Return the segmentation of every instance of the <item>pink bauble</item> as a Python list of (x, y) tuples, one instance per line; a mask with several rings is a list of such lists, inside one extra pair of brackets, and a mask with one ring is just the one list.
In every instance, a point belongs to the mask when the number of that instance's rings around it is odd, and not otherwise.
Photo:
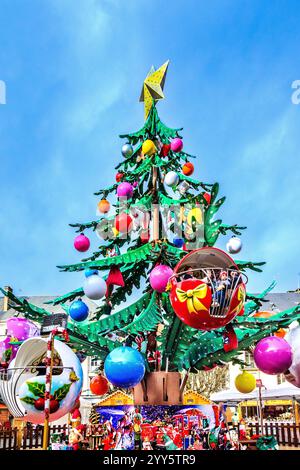
[(131, 198), (133, 194), (133, 188), (131, 184), (127, 182), (122, 182), (124, 183), (120, 183), (117, 188), (117, 196), (120, 197), (124, 197)]
[(20, 341), (23, 341), (31, 337), (39, 335), (39, 329), (34, 323), (27, 319), (22, 317), (12, 317), (7, 320), (6, 324), (7, 328), (7, 335), (16, 338)]
[(149, 279), (151, 287), (155, 290), (160, 293), (164, 292), (167, 286), (168, 282), (170, 278), (173, 274), (173, 271), (169, 266), (160, 264), (162, 265), (158, 265), (151, 271)]
[(90, 239), (83, 234), (79, 234), (74, 240), (74, 246), (76, 250), (80, 252), (84, 252), (88, 250), (90, 246)]
[(171, 150), (174, 152), (181, 152), (181, 151), (183, 148), (183, 143), (181, 139), (179, 138), (173, 138), (171, 142)]
[(270, 336), (262, 339), (257, 344), (254, 351), (254, 360), (256, 365), (258, 369), (267, 374), (274, 375), (286, 372), (292, 364), (292, 351), (291, 347), (285, 339), (274, 336)]
[(138, 186), (138, 182), (137, 181), (133, 182), (133, 186), (132, 184), (133, 188), (136, 188)]

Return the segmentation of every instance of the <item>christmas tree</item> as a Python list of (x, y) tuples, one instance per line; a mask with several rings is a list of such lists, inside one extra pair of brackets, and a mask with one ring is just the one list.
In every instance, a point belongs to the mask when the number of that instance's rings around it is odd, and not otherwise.
[[(85, 272), (88, 277), (101, 276), (106, 282), (106, 298), (96, 310), (96, 316), (83, 323), (70, 319), (68, 326), (71, 347), (84, 354), (96, 357), (104, 361), (108, 353), (122, 344), (136, 343), (140, 348), (143, 340), (152, 340), (154, 346), (148, 350), (148, 370), (188, 371), (193, 372), (209, 370), (216, 365), (223, 365), (231, 361), (242, 363), (238, 356), (261, 339), (274, 333), (300, 318), (300, 306), (295, 307), (266, 318), (253, 316), (261, 307), (269, 291), (274, 287), (274, 283), (259, 295), (247, 293), (244, 309), (228, 325), (208, 331), (196, 329), (186, 324), (175, 314), (167, 291), (160, 292), (151, 287), (149, 275), (157, 265), (166, 265), (173, 269), (186, 254), (199, 247), (214, 247), (220, 235), (240, 235), (246, 227), (223, 223), (216, 215), (225, 201), (225, 197), (218, 197), (219, 183), (210, 184), (191, 178), (193, 157), (181, 149), (181, 129), (168, 127), (159, 118), (156, 106), (158, 101), (164, 98), (163, 90), (168, 65), (168, 61), (157, 70), (151, 69), (144, 82), (140, 100), (144, 102), (145, 112), (145, 122), (141, 129), (135, 132), (121, 135), (124, 143), (122, 148), (123, 160), (116, 166), (117, 174), (115, 183), (94, 193), (102, 198), (98, 207), (102, 216), (90, 222), (69, 224), (80, 234), (92, 230), (103, 238), (98, 250), (77, 264), (58, 266), (62, 272)], [(27, 302), (26, 298), (18, 298), (8, 293), (17, 310), (33, 321), (41, 322), (50, 312)], [(55, 299), (53, 303), (70, 313), (70, 305), (85, 294), (82, 286)], [(264, 263), (235, 260), (235, 264), (242, 274), (247, 271), (260, 272)], [(234, 334), (235, 347), (226, 347), (227, 334)], [(159, 366), (149, 362), (150, 356), (154, 362), (157, 349), (160, 353)], [(112, 215), (108, 198), (114, 203), (116, 213)], [(82, 239), (86, 243), (85, 235), (79, 235)]]

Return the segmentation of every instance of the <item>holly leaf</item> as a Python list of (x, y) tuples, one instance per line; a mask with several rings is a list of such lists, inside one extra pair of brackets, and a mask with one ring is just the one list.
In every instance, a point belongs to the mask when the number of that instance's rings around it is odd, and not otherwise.
[(20, 399), (20, 400), (28, 404), (33, 405), (34, 405), (35, 401), (36, 401), (35, 399), (31, 397), (26, 396)]
[(68, 393), (70, 388), (72, 384), (70, 383), (68, 384), (66, 384), (59, 388), (54, 392), (54, 399), (60, 401), (64, 399)]
[(32, 382), (28, 381), (26, 382), (29, 390), (33, 395), (40, 397), (44, 397), (45, 393), (45, 384), (36, 382)]

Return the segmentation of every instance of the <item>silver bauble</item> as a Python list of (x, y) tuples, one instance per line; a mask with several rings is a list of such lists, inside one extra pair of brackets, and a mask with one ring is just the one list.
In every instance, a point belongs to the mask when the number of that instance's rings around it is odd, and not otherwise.
[(84, 294), (90, 299), (94, 300), (98, 300), (102, 298), (106, 293), (107, 287), (105, 280), (100, 277), (101, 276), (96, 275), (92, 275), (85, 279), (83, 287)]
[(226, 245), (226, 247), (227, 251), (231, 254), (236, 254), (240, 252), (242, 248), (242, 241), (237, 237), (232, 237), (228, 242)]
[(185, 181), (184, 181), (179, 185), (178, 190), (181, 195), (183, 195), (187, 192), (190, 187), (189, 183), (188, 183)]
[(132, 156), (133, 152), (133, 146), (132, 148), (131, 144), (127, 143), (122, 146), (122, 155), (126, 158), (128, 158)]

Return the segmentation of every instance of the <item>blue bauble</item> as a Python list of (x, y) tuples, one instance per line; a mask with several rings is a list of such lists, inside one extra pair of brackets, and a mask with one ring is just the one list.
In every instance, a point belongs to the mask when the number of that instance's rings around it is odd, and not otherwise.
[(143, 379), (145, 372), (145, 361), (142, 355), (136, 350), (127, 346), (123, 346), (115, 349), (109, 353), (105, 360), (104, 367), (105, 374), (108, 380), (114, 385), (123, 388), (128, 388), (133, 387), (139, 383)]
[(96, 275), (98, 274), (98, 270), (89, 268), (86, 268), (84, 274), (85, 272), (85, 277), (88, 277), (92, 275)]
[(174, 237), (173, 242), (174, 245), (178, 248), (182, 248), (184, 244), (184, 239), (176, 237)]
[(69, 314), (70, 316), (74, 321), (81, 322), (87, 319), (89, 313), (89, 309), (87, 305), (81, 300), (76, 300), (70, 305), (69, 310)]

